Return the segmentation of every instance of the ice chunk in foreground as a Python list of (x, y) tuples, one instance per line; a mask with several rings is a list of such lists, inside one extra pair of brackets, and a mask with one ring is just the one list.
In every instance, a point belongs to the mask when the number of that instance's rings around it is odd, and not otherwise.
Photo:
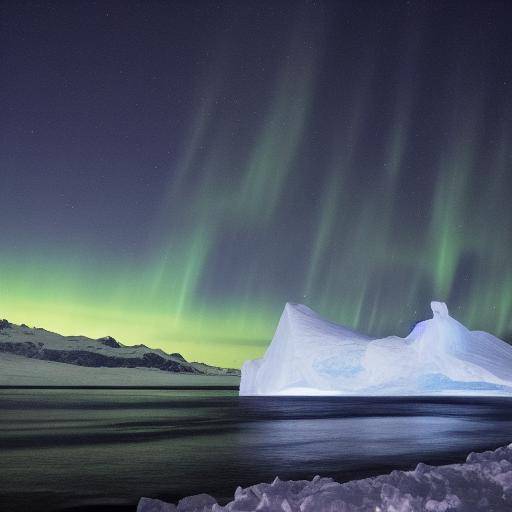
[(419, 323), (406, 338), (392, 336), (381, 339), (373, 339), (323, 319), (306, 306), (287, 303), (271, 343), (263, 357), (245, 362), (242, 368), (240, 395), (424, 395), (447, 394), (470, 395), (480, 394), (495, 395), (512, 394), (512, 346), (486, 332), (470, 331), (449, 315), (446, 304), (432, 301), (433, 318)]
[(137, 512), (176, 512), (177, 510), (176, 505), (172, 504), (156, 499), (152, 499), (144, 497), (139, 500), (137, 508)]
[[(387, 475), (344, 483), (337, 483), (333, 479), (317, 476), (311, 481), (283, 481), (277, 478), (271, 483), (261, 483), (244, 489), (237, 488), (233, 501), (224, 506), (214, 504), (187, 509), (188, 512), (380, 512), (510, 512), (512, 508), (512, 445), (493, 451), (469, 454), (465, 463), (435, 467), (419, 463), (414, 471), (394, 471)], [(153, 512), (150, 508), (140, 508), (139, 512)], [(151, 500), (143, 499), (146, 507), (151, 505)]]
[(137, 512), (193, 512), (206, 510), (208, 511), (215, 510), (215, 506), (217, 506), (217, 501), (211, 496), (205, 493), (186, 497), (180, 500), (177, 506), (157, 499), (152, 499), (145, 497), (141, 498), (138, 503)]

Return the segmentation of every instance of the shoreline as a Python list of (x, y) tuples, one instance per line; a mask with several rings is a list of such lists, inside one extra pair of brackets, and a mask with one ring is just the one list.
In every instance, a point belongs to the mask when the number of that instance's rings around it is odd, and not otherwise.
[[(39, 385), (0, 385), (0, 390), (56, 390), (140, 390), (216, 390), (237, 391), (239, 386), (231, 385), (218, 385), (202, 385), (164, 386), (155, 386), (111, 385), (113, 386), (105, 385), (98, 386), (86, 385), (57, 385), (53, 386)], [(212, 379), (216, 379), (218, 377), (213, 376)]]
[(390, 473), (364, 479), (338, 483), (333, 478), (316, 476), (311, 480), (283, 481), (276, 477), (272, 483), (260, 483), (245, 488), (237, 487), (232, 501), (223, 506), (219, 505), (213, 497), (203, 494), (185, 497), (176, 505), (155, 499), (143, 497), (139, 500), (137, 512), (267, 512), (275, 511), (292, 512), (367, 512), (371, 511), (442, 512), (460, 510), (504, 512), (512, 510), (512, 443), (490, 451), (477, 453), (471, 452), (462, 463), (434, 466), (419, 462), (413, 471), (394, 470)]

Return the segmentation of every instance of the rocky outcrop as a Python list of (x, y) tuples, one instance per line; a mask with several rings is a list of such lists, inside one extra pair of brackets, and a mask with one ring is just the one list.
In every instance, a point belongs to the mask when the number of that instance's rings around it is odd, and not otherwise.
[(37, 344), (33, 342), (24, 342), (20, 343), (14, 342), (0, 342), (0, 352), (6, 352), (31, 358), (40, 358), (41, 350), (41, 345)]
[(98, 341), (104, 345), (113, 348), (119, 348), (122, 346), (114, 338), (110, 336), (105, 336), (107, 337), (100, 338), (96, 341)]
[(1, 319), (0, 322), (0, 331), (12, 327), (12, 324), (10, 323), (5, 319)]
[(191, 373), (202, 374), (197, 369), (184, 361), (184, 363), (165, 358), (154, 353), (147, 353), (140, 357), (114, 357), (86, 350), (58, 350), (46, 348), (41, 344), (37, 344), (33, 342), (0, 342), (0, 352), (7, 352), (31, 358), (77, 365), (89, 367), (107, 367), (114, 368), (118, 367), (135, 368), (153, 368), (166, 371), (184, 373)]

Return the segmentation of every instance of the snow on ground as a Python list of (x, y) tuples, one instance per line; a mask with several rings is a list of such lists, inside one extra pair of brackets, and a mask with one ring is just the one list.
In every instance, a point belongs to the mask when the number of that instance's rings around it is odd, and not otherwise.
[(86, 367), (57, 362), (33, 359), (13, 354), (0, 352), (0, 386), (120, 386), (238, 386), (240, 377), (228, 376), (210, 376), (194, 374), (184, 374), (162, 371), (158, 369), (146, 368), (124, 368)]
[(277, 478), (270, 484), (262, 483), (243, 489), (238, 487), (233, 500), (225, 506), (218, 505), (212, 497), (204, 494), (183, 498), (177, 506), (157, 500), (141, 498), (136, 512), (349, 512), (512, 512), (512, 443), (511, 445), (482, 453), (471, 453), (463, 464), (457, 464), (434, 467), (420, 463), (413, 471), (394, 471), (390, 474), (341, 484), (330, 478), (315, 477), (312, 481), (282, 481)]

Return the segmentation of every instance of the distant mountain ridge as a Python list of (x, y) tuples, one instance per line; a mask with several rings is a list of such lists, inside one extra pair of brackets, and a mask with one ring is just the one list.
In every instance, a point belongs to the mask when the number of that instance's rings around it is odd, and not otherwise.
[(4, 319), (0, 323), (0, 353), (8, 353), (32, 359), (62, 363), (84, 367), (129, 368), (138, 368), (155, 369), (173, 373), (209, 376), (240, 376), (240, 370), (236, 369), (211, 366), (203, 363), (189, 362), (179, 353), (168, 354), (160, 349), (152, 349), (142, 344), (131, 346), (124, 345), (110, 336), (94, 339), (83, 336), (65, 336), (40, 328), (31, 328), (24, 324), (19, 325), (13, 324)]

